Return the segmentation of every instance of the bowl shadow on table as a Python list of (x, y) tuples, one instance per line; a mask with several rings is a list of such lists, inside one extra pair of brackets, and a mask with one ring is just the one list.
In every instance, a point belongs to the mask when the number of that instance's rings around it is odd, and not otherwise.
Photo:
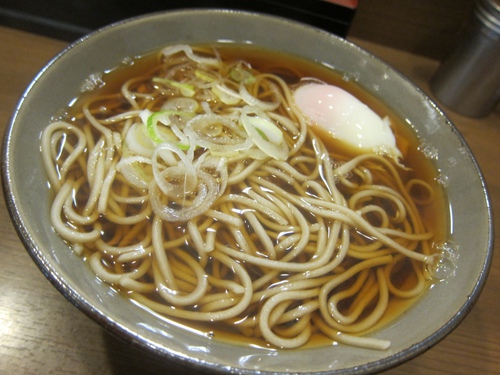
[(107, 352), (109, 368), (111, 369), (111, 374), (120, 375), (176, 375), (180, 374), (185, 375), (199, 375), (206, 374), (198, 369), (188, 368), (179, 364), (148, 352), (132, 345), (103, 330), (102, 332), (104, 345)]

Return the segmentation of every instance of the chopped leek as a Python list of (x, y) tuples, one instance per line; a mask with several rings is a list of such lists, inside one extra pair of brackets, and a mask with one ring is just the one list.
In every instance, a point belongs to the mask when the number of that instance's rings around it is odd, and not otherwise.
[(154, 83), (159, 83), (179, 89), (182, 95), (186, 97), (193, 97), (195, 94), (194, 86), (186, 83), (179, 82), (165, 78), (154, 77), (153, 80)]
[(258, 108), (246, 106), (241, 116), (241, 122), (249, 136), (258, 148), (266, 154), (278, 160), (286, 160), (289, 151), (282, 132), (264, 112)]
[(270, 119), (259, 117), (249, 117), (252, 126), (256, 128), (260, 135), (266, 140), (274, 144), (279, 145), (283, 140), (283, 133)]
[(188, 45), (184, 45), (180, 44), (182, 45), (177, 45), (169, 46), (163, 49), (162, 52), (164, 56), (168, 57), (180, 52), (184, 52), (187, 57), (196, 62), (200, 64), (203, 64), (211, 66), (216, 66), (220, 64), (220, 60), (218, 58), (204, 57), (198, 55), (193, 52), (192, 48)]
[(247, 70), (244, 69), (241, 64), (239, 64), (231, 70), (230, 75), (230, 76), (234, 81), (243, 83), (244, 84), (250, 84), (254, 82), (255, 82), (255, 78), (252, 73)]
[(214, 82), (218, 79), (215, 77), (214, 77), (212, 72), (208, 73), (208, 72), (197, 69), (194, 73), (196, 77), (204, 81), (209, 82)]
[[(166, 141), (173, 141), (173, 139), (164, 139), (160, 134), (158, 127), (158, 122), (168, 127), (171, 123), (170, 116), (179, 116), (192, 117), (191, 113), (187, 112), (171, 110), (166, 110), (154, 112), (147, 109), (142, 111), (139, 115), (146, 126), (148, 135), (153, 142), (157, 143), (162, 143)], [(171, 131), (175, 134), (178, 139), (179, 143), (179, 147), (185, 148), (189, 148), (189, 145), (185, 145), (187, 137), (180, 137), (178, 132), (177, 135), (175, 131), (172, 127)], [(176, 129), (178, 127), (173, 127)]]
[[(250, 106), (254, 106), (267, 111), (272, 111), (276, 109), (280, 104), (279, 98), (275, 93), (274, 100), (269, 102), (261, 100), (251, 95), (243, 83), (240, 83), (239, 94), (242, 100)], [(271, 91), (276, 91), (275, 86)]]
[(129, 129), (125, 138), (125, 143), (123, 149), (124, 149), (123, 154), (127, 156), (131, 153), (137, 155), (150, 157), (152, 156), (155, 144), (150, 138), (145, 126), (143, 126), (140, 124), (134, 124)]
[(170, 110), (174, 111), (183, 112), (183, 116), (194, 116), (196, 112), (200, 107), (198, 101), (192, 98), (181, 97), (177, 97), (168, 100), (161, 108), (161, 110)]
[(236, 92), (222, 85), (217, 85), (212, 88), (212, 92), (225, 104), (230, 105), (234, 105), (238, 104), (241, 100), (241, 96)]

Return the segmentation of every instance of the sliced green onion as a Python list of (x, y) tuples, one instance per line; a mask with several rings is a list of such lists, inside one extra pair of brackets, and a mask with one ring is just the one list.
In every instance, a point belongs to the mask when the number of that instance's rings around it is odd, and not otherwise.
[(186, 97), (191, 97), (195, 95), (195, 93), (194, 86), (189, 84), (179, 82), (165, 78), (154, 77), (152, 81), (155, 83), (159, 83), (174, 87), (180, 90), (181, 94)]
[(147, 121), (149, 117), (154, 113), (148, 109), (143, 109), (139, 114), (139, 116), (144, 124), (147, 124)]
[(257, 147), (267, 155), (278, 160), (286, 160), (288, 156), (289, 151), (282, 132), (264, 112), (258, 108), (248, 106), (243, 109), (242, 114), (240, 119), (242, 124), (249, 136)]
[(176, 145), (182, 150), (187, 150), (189, 149), (192, 142), (190, 142), (189, 137), (174, 124), (170, 127), (172, 131), (179, 140), (179, 141)]
[(188, 136), (192, 143), (209, 150), (211, 154), (219, 156), (225, 156), (236, 153), (240, 151), (249, 149), (253, 145), (253, 141), (248, 138), (248, 133), (241, 129), (238, 123), (230, 117), (213, 114), (205, 114), (196, 116), (187, 123), (184, 129), (184, 133)]
[(174, 46), (169, 46), (163, 49), (162, 52), (164, 56), (168, 57), (180, 52), (184, 52), (187, 57), (196, 62), (200, 64), (203, 64), (211, 66), (216, 66), (220, 64), (220, 60), (216, 58), (204, 57), (195, 54), (192, 49), (189, 45), (172, 45)]
[(283, 133), (270, 119), (254, 116), (248, 118), (251, 124), (265, 140), (277, 145), (281, 144), (283, 140)]
[(116, 166), (116, 170), (121, 173), (128, 182), (134, 186), (140, 189), (147, 189), (151, 180), (152, 180), (153, 176), (148, 176), (144, 168), (144, 165), (151, 165), (151, 159), (147, 157), (139, 156), (131, 156), (120, 159)]
[(132, 153), (136, 155), (151, 157), (152, 156), (155, 144), (151, 139), (145, 125), (144, 127), (142, 124), (136, 123), (131, 126), (126, 135), (124, 145), (124, 149), (123, 154), (127, 156), (128, 154)]
[(176, 97), (168, 100), (161, 108), (161, 110), (168, 110), (181, 112), (184, 113), (180, 116), (185, 117), (190, 116), (190, 117), (194, 116), (196, 112), (200, 107), (198, 101), (192, 98), (180, 97)]
[[(174, 115), (192, 117), (194, 114), (186, 112), (171, 110), (167, 110), (154, 112), (147, 109), (142, 111), (139, 115), (146, 126), (148, 134), (152, 141), (156, 143), (161, 143), (167, 141), (175, 141), (172, 139), (165, 139), (161, 137), (158, 128), (158, 123), (162, 123), (163, 125), (168, 126), (171, 124), (170, 116)], [(179, 141), (183, 142), (186, 140), (181, 138), (176, 134)], [(180, 144), (180, 146), (189, 148), (189, 145)]]
[(159, 137), (157, 126), (158, 122), (160, 121), (165, 125), (169, 125), (170, 123), (169, 115), (168, 115), (163, 112), (155, 112), (147, 118), (146, 126), (147, 126), (148, 133), (151, 139), (156, 143), (162, 143), (163, 139)]
[(274, 96), (275, 100), (271, 102), (264, 101), (257, 98), (251, 95), (248, 91), (243, 83), (240, 83), (239, 94), (242, 100), (250, 106), (254, 106), (262, 109), (268, 111), (272, 111), (279, 107), (280, 103), (277, 93), (277, 88), (272, 86), (271, 90), (275, 93)]
[(225, 104), (230, 105), (235, 105), (237, 104), (241, 101), (241, 97), (237, 92), (230, 89), (225, 86), (221, 85), (217, 85), (212, 88), (212, 92)]
[(252, 73), (247, 70), (244, 69), (240, 63), (239, 65), (232, 69), (230, 73), (230, 77), (237, 82), (245, 84), (250, 84), (254, 82), (255, 82), (255, 78)]
[(214, 73), (208, 73), (208, 72), (197, 69), (196, 69), (194, 73), (196, 77), (204, 81), (212, 83), (213, 82), (217, 81), (217, 77), (214, 77), (212, 74)]

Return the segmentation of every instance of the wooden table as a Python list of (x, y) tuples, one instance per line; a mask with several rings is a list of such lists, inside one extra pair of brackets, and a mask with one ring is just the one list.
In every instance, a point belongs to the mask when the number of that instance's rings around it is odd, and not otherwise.
[[(157, 359), (131, 348), (113, 337), (69, 303), (44, 277), (32, 261), (18, 238), (2, 199), (0, 216), (0, 374), (15, 374), (20, 375), (37, 374), (175, 374), (180, 373)], [(435, 347), (413, 360), (387, 372), (389, 374), (487, 374), (500, 373), (500, 289), (500, 254), (497, 250), (486, 286), (475, 307), (460, 326)], [(2, 135), (18, 99), (35, 74), (48, 60), (65, 47), (66, 43), (7, 28), (0, 27), (0, 124)], [(471, 119), (446, 111), (466, 139), (475, 154), (488, 184), (494, 212), (500, 218), (500, 175), (497, 168), (500, 160), (500, 109), (483, 119)], [(392, 65), (416, 82), (424, 91), (429, 92), (428, 82), (438, 65), (436, 61), (385, 47), (357, 40), (355, 41)], [(498, 221), (494, 232), (500, 234)]]

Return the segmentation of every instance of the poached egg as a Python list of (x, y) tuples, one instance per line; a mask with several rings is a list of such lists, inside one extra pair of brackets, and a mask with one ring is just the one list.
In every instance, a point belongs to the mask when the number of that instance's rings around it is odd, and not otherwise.
[(396, 144), (396, 139), (391, 129), (388, 117), (382, 118), (353, 95), (339, 87), (326, 84), (310, 83), (300, 86), (293, 94), (295, 103), (306, 119), (311, 123), (321, 126), (335, 138), (350, 146), (360, 153), (371, 152), (388, 155), (397, 161), (402, 155)]

